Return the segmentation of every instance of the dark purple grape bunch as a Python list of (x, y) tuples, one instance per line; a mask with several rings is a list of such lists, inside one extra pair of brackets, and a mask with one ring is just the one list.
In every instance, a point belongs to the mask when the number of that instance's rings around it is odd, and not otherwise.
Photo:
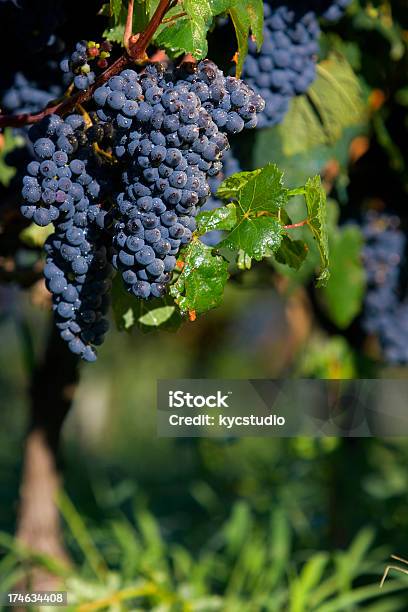
[(132, 70), (125, 70), (94, 91), (94, 100), (99, 107), (97, 114), (101, 122), (108, 122), (115, 127), (114, 155), (123, 163), (122, 189), (117, 195), (117, 220), (114, 233), (114, 246), (116, 251), (112, 264), (119, 269), (127, 289), (140, 298), (158, 297), (164, 294), (181, 247), (189, 242), (195, 229), (195, 216), (210, 194), (209, 179), (221, 172), (223, 155), (229, 146), (227, 134), (237, 133), (256, 124), (256, 116), (263, 107), (263, 100), (254, 94), (242, 81), (224, 75), (212, 62), (205, 61), (195, 66), (184, 66), (174, 73), (166, 73), (160, 65), (149, 65), (141, 76)]
[(195, 228), (194, 218), (199, 204), (204, 202), (209, 193), (205, 172), (221, 170), (221, 153), (229, 146), (226, 137), (218, 132), (207, 111), (203, 109), (197, 96), (189, 91), (190, 87), (166, 80), (160, 67), (150, 66), (140, 78), (133, 70), (126, 70), (95, 91), (94, 99), (101, 108), (97, 111), (100, 120), (114, 123), (116, 130), (115, 156), (125, 165), (122, 180), (124, 189), (117, 195), (118, 221), (115, 227), (114, 244), (116, 252), (112, 263), (120, 270), (126, 287), (139, 298), (158, 297), (164, 293), (176, 263), (176, 257), (181, 246), (189, 241)]
[(259, 118), (258, 127), (271, 126), (281, 122), (288, 109), (290, 100), (295, 96), (304, 93), (315, 79), (315, 62), (318, 51), (318, 41), (320, 34), (320, 30), (316, 14), (311, 10), (307, 10), (307, 3), (285, 3), (273, 1), (264, 4), (264, 41), (258, 54), (255, 42), (249, 40), (249, 53), (244, 64), (243, 77), (248, 84), (265, 99), (265, 109)]
[(98, 74), (107, 68), (112, 46), (109, 42), (105, 41), (100, 44), (93, 41), (81, 41), (76, 44), (75, 49), (69, 58), (62, 60), (60, 64), (61, 69), (66, 76), (67, 84), (72, 82), (76, 89), (84, 91), (93, 85)]
[(71, 351), (89, 362), (96, 359), (95, 346), (101, 343), (108, 326), (106, 315), (109, 303), (108, 295), (111, 285), (112, 267), (108, 261), (104, 233), (99, 226), (103, 224), (104, 212), (100, 204), (102, 178), (98, 180), (98, 174), (103, 174), (92, 149), (92, 140), (88, 137), (83, 118), (73, 113), (64, 119), (56, 115), (49, 116), (31, 129), (30, 134), (36, 159), (28, 164), (27, 174), (23, 179), (22, 193), (24, 200), (21, 209), (23, 215), (38, 225), (45, 226), (52, 222), (54, 226), (54, 233), (50, 235), (45, 244), (46, 262), (44, 271), (47, 287), (52, 294), (56, 325)]
[(47, 90), (42, 88), (34, 81), (29, 80), (22, 72), (16, 72), (13, 77), (13, 83), (6, 91), (1, 100), (0, 106), (8, 112), (19, 113), (34, 113), (38, 112), (44, 108), (53, 100), (59, 97), (62, 93), (59, 85), (50, 85)]
[(350, 0), (327, 0), (295, 1), (269, 0), (264, 3), (264, 39), (260, 52), (257, 51), (256, 44), (253, 40), (249, 40), (249, 52), (244, 64), (243, 78), (265, 101), (265, 109), (259, 118), (258, 127), (269, 127), (281, 122), (288, 110), (291, 99), (306, 92), (315, 79), (316, 73), (316, 61), (319, 49), (319, 40), (320, 34), (319, 17), (334, 21), (341, 17)]
[[(196, 228), (195, 217), (211, 193), (210, 182), (222, 171), (224, 155), (229, 148), (228, 136), (255, 126), (264, 105), (263, 99), (241, 81), (224, 75), (211, 61), (202, 61), (198, 65), (186, 64), (174, 72), (167, 72), (159, 65), (149, 65), (141, 75), (130, 69), (125, 70), (94, 91), (92, 99), (96, 109), (89, 114), (92, 125), (87, 125), (81, 115), (72, 114), (63, 119), (55, 115), (49, 116), (29, 130), (36, 159), (29, 164), (23, 182), (22, 214), (42, 227), (53, 222), (55, 231), (47, 240), (45, 247), (47, 257), (45, 269), (46, 284), (52, 294), (57, 327), (72, 352), (89, 361), (96, 359), (96, 348), (102, 341), (107, 328), (106, 314), (113, 267), (119, 270), (127, 290), (140, 299), (159, 297), (166, 292), (181, 247), (190, 241)], [(83, 58), (74, 56), (80, 67)], [(79, 57), (84, 49), (78, 48)]]
[(406, 237), (400, 226), (399, 217), (371, 212), (364, 217), (362, 228), (365, 244), (363, 251), (363, 261), (366, 273), (367, 287), (362, 318), (362, 326), (366, 332), (377, 336), (381, 346), (385, 360), (390, 364), (408, 363), (408, 301), (404, 291), (402, 291), (401, 275), (402, 267), (405, 261)]
[(351, 2), (351, 0), (313, 0), (311, 7), (316, 12), (318, 16), (328, 21), (337, 21), (342, 18), (347, 8)]

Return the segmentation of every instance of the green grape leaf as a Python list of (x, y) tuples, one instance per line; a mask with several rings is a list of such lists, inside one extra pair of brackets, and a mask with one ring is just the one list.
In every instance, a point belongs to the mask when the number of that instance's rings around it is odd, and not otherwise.
[(7, 154), (13, 150), (24, 145), (24, 140), (21, 136), (13, 134), (13, 130), (10, 128), (6, 128), (3, 134), (0, 134), (0, 184), (7, 187), (16, 173), (16, 169), (14, 167), (7, 165), (6, 158)]
[(226, 206), (222, 206), (213, 210), (201, 212), (196, 218), (197, 224), (197, 229), (199, 234), (202, 235), (210, 231), (217, 230), (231, 230), (237, 223), (236, 205), (232, 203)]
[(54, 226), (51, 224), (45, 227), (41, 227), (33, 223), (32, 223), (20, 232), (19, 237), (22, 241), (29, 246), (41, 248), (44, 244), (49, 235), (51, 235), (54, 231)]
[(320, 176), (316, 176), (307, 180), (305, 187), (305, 191), (304, 195), (308, 214), (308, 225), (316, 241), (320, 253), (321, 265), (320, 275), (317, 280), (317, 286), (322, 286), (326, 284), (330, 276), (329, 267), (329, 252), (327, 222), (327, 209), (326, 194), (321, 184)]
[(177, 56), (183, 53), (190, 53), (197, 59), (202, 59), (206, 57), (208, 49), (207, 38), (207, 33), (212, 24), (213, 16), (212, 8), (209, 0), (183, 0), (182, 4), (178, 5), (166, 14), (166, 19), (170, 19), (178, 15), (182, 15), (172, 21), (162, 24), (158, 29), (154, 38), (154, 41), (157, 46), (165, 50), (173, 57)]
[(261, 169), (257, 169), (253, 171), (246, 171), (234, 174), (224, 180), (219, 187), (217, 191), (216, 196), (220, 199), (226, 200), (235, 198), (244, 185), (253, 177), (257, 176), (261, 171)]
[(169, 320), (175, 312), (176, 308), (174, 305), (168, 305), (166, 306), (162, 306), (149, 310), (144, 314), (139, 317), (138, 321), (143, 325), (154, 327), (158, 327)]
[(340, 328), (347, 328), (360, 311), (365, 292), (365, 277), (364, 268), (361, 258), (361, 254), (363, 243), (363, 238), (359, 229), (354, 226), (349, 226), (330, 234), (330, 257), (331, 263), (330, 267), (331, 273), (330, 278), (326, 286), (322, 288), (322, 297), (328, 316)]
[(284, 234), (279, 249), (276, 251), (275, 256), (276, 260), (280, 263), (285, 264), (296, 270), (300, 268), (308, 254), (308, 246), (303, 240), (293, 240)]
[(208, 49), (207, 38), (208, 31), (212, 25), (214, 17), (222, 13), (227, 13), (231, 16), (235, 29), (238, 43), (237, 66), (237, 77), (241, 73), (243, 64), (248, 48), (248, 38), (251, 31), (259, 49), (262, 43), (263, 31), (263, 5), (262, 0), (249, 0), (245, 2), (241, 0), (184, 0), (166, 14), (166, 22), (159, 27), (154, 37), (154, 43), (159, 47), (165, 50), (172, 58), (185, 53), (190, 53), (197, 59), (202, 59), (206, 57)]
[(124, 26), (122, 25), (116, 25), (118, 26), (107, 27), (103, 33), (103, 37), (110, 42), (115, 43), (121, 44), (123, 43), (124, 31)]
[(220, 244), (219, 247), (226, 247), (233, 250), (242, 250), (250, 257), (259, 261), (265, 257), (271, 256), (280, 246), (282, 238), (283, 228), (281, 223), (278, 219), (273, 217), (264, 216), (256, 218), (242, 218), (236, 226)]
[(220, 186), (217, 192), (217, 197), (224, 199), (233, 199), (238, 203), (238, 208), (242, 215), (253, 216), (258, 213), (263, 213), (267, 212), (274, 213), (278, 212), (288, 201), (288, 191), (283, 185), (283, 174), (275, 164), (270, 163), (262, 168), (254, 171), (237, 173), (227, 178)]
[(360, 85), (357, 77), (347, 61), (341, 56), (337, 54), (332, 54), (317, 66), (317, 77), (305, 95), (294, 97), (284, 120), (278, 128), (282, 141), (282, 148), (285, 155), (290, 156), (301, 153), (320, 145), (331, 145), (339, 139), (344, 129), (350, 126), (363, 122), (365, 112)]
[(189, 53), (197, 59), (201, 59), (205, 57), (208, 49), (207, 45), (206, 32), (205, 28), (199, 27), (195, 28), (186, 16), (170, 24), (157, 35), (154, 41), (157, 46), (165, 50), (172, 59), (184, 53)]
[(236, 76), (239, 77), (242, 71), (244, 62), (248, 51), (248, 39), (251, 31), (253, 38), (256, 42), (259, 51), (263, 41), (263, 4), (262, 0), (248, 0), (244, 2), (237, 0), (232, 0), (228, 9), (232, 21), (235, 29), (238, 47), (236, 62)]
[(213, 254), (213, 249), (205, 245), (197, 239), (193, 239), (182, 252), (181, 257), (183, 268), (177, 280), (170, 288), (170, 293), (174, 298), (181, 311), (198, 314), (205, 312), (221, 303), (226, 282), (228, 278), (228, 263), (222, 256)]
[(249, 257), (258, 260), (271, 255), (280, 247), (283, 231), (283, 225), (278, 215), (283, 206), (288, 202), (288, 190), (282, 185), (283, 173), (273, 164), (268, 164), (263, 168), (254, 172), (240, 173), (229, 178), (220, 187), (216, 195), (235, 199), (237, 206), (237, 223), (225, 239), (219, 246), (235, 250), (243, 250)]

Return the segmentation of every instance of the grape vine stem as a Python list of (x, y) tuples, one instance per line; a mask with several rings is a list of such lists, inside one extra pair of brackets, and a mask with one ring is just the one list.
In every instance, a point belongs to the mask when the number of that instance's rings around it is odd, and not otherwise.
[(0, 129), (6, 127), (19, 127), (36, 123), (45, 117), (52, 114), (65, 115), (74, 109), (77, 105), (82, 104), (90, 99), (95, 89), (102, 85), (112, 77), (117, 74), (126, 67), (129, 63), (146, 59), (146, 50), (151, 40), (158, 28), (161, 24), (166, 13), (172, 8), (177, 5), (177, 0), (160, 0), (160, 1), (150, 21), (143, 32), (137, 37), (129, 36), (128, 50), (110, 66), (96, 79), (95, 83), (85, 91), (81, 91), (54, 104), (47, 107), (41, 111), (35, 114), (25, 113), (13, 115), (0, 115)]
[(308, 219), (304, 219), (304, 220), (297, 223), (285, 225), (284, 228), (285, 229), (293, 229), (305, 226), (308, 222)]
[(125, 49), (128, 49), (130, 38), (132, 34), (133, 22), (134, 4), (134, 0), (128, 0), (128, 6), (126, 22), (124, 31), (123, 42)]

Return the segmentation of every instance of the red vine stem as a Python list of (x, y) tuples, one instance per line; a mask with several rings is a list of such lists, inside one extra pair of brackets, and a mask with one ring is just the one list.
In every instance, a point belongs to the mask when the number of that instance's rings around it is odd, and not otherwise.
[(308, 223), (308, 219), (306, 219), (302, 221), (297, 223), (286, 225), (285, 224), (284, 229), (292, 229), (301, 227), (307, 224)]
[(165, 15), (170, 9), (177, 5), (178, 0), (160, 0), (159, 4), (144, 32), (141, 33), (139, 38), (134, 44), (130, 44), (128, 54), (133, 59), (142, 59), (149, 44), (154, 34), (158, 28), (160, 26)]
[(56, 114), (63, 115), (74, 109), (78, 104), (82, 104), (91, 98), (94, 90), (103, 84), (112, 76), (118, 73), (125, 68), (128, 63), (146, 58), (146, 50), (154, 34), (162, 22), (164, 15), (178, 3), (174, 0), (160, 0), (155, 12), (153, 15), (144, 32), (137, 37), (130, 37), (130, 41), (128, 50), (100, 75), (93, 85), (83, 92), (79, 92), (70, 97), (65, 99), (34, 114), (27, 113), (14, 115), (0, 115), (0, 128), (9, 127), (19, 127), (35, 123), (47, 116), (51, 114)]
[(128, 49), (129, 40), (132, 34), (133, 22), (134, 4), (134, 0), (129, 0), (128, 3), (128, 8), (126, 21), (123, 39), (123, 44), (126, 50), (127, 49)]

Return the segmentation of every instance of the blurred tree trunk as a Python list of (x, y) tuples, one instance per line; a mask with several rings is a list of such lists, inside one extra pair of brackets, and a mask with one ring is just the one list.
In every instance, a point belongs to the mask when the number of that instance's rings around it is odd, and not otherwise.
[[(62, 426), (71, 405), (78, 380), (78, 358), (71, 354), (52, 323), (48, 341), (43, 359), (33, 371), (30, 392), (31, 402), (30, 423), (25, 445), (24, 460), (20, 496), (20, 503), (17, 527), (17, 537), (24, 546), (34, 551), (50, 555), (64, 563), (69, 563), (68, 556), (64, 548), (56, 499), (60, 485), (57, 457)], [(34, 570), (27, 578), (31, 590), (50, 590), (56, 586), (57, 580), (45, 571)]]

